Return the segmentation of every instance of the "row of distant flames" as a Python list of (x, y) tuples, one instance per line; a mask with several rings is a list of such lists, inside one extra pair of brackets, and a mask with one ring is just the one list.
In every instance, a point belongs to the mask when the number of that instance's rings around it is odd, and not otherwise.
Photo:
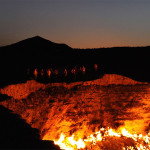
[[(53, 70), (52, 68), (48, 69), (47, 69), (45, 73), (43, 69), (39, 70), (38, 69), (34, 69), (34, 72), (33, 73), (35, 78), (37, 78), (38, 75), (43, 76), (46, 74), (50, 79), (51, 74), (58, 75), (59, 74), (59, 70), (57, 69)], [(83, 72), (81, 73), (85, 74), (86, 70), (85, 66), (83, 66), (79, 68), (75, 67), (71, 69), (70, 73), (75, 75), (76, 74), (80, 72)], [(64, 76), (67, 76), (69, 72), (67, 69), (64, 69), (63, 74), (64, 72)], [(96, 65), (95, 63), (94, 66), (95, 71), (97, 71), (98, 67), (97, 63)]]
[[(122, 147), (123, 150), (149, 150), (150, 148), (150, 136), (149, 134), (145, 135), (139, 134), (131, 134), (124, 128), (120, 129), (117, 131), (114, 130), (110, 128), (104, 129), (106, 128), (101, 128), (99, 132), (95, 132), (95, 133), (90, 135), (85, 139), (81, 139), (75, 140), (75, 136), (73, 135), (70, 137), (65, 137), (65, 135), (63, 133), (61, 134), (59, 139), (54, 141), (55, 144), (60, 146), (61, 149), (68, 150), (87, 149), (85, 150), (89, 149), (88, 147), (90, 144), (90, 148), (91, 150), (91, 145), (93, 145), (93, 148), (98, 142), (102, 142), (106, 140), (108, 136), (109, 137), (116, 137), (120, 138), (124, 137), (132, 139), (135, 143), (135, 145), (127, 145)], [(117, 148), (115, 149), (117, 150)]]

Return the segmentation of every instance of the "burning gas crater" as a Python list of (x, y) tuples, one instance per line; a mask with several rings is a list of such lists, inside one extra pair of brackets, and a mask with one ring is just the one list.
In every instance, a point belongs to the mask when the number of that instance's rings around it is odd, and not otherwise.
[(148, 150), (150, 149), (150, 134), (146, 135), (138, 134), (130, 134), (125, 128), (121, 128), (116, 131), (110, 128), (101, 128), (99, 131), (92, 134), (83, 139), (79, 138), (79, 139), (76, 138), (74, 134), (70, 137), (66, 137), (63, 133), (61, 134), (59, 139), (54, 141), (55, 144), (60, 146), (61, 149), (68, 150), (73, 150), (82, 149), (91, 150), (89, 149), (96, 150), (102, 149), (103, 150), (109, 149), (114, 150)]
[(24, 84), (12, 85), (1, 90), (1, 94), (6, 94), (12, 97), (12, 99), (1, 102), (2, 105), (18, 114), (29, 123), (31, 127), (39, 129), (40, 133), (41, 139), (46, 140), (51, 140), (62, 149), (67, 150), (75, 150), (79, 149), (84, 150), (149, 150), (150, 148), (150, 84), (142, 84), (122, 76), (114, 75), (106, 75), (101, 79), (91, 81), (66, 84), (64, 83), (49, 84), (45, 85), (37, 83), (34, 81), (29, 81)]

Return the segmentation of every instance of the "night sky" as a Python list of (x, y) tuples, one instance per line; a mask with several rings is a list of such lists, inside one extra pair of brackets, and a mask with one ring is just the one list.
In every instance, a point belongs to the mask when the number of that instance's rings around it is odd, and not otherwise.
[(150, 45), (150, 0), (0, 0), (0, 46), (9, 44), (31, 37), (38, 35), (51, 41), (61, 43), (65, 43), (74, 48), (92, 48), (103, 47), (126, 46), (146, 46)]

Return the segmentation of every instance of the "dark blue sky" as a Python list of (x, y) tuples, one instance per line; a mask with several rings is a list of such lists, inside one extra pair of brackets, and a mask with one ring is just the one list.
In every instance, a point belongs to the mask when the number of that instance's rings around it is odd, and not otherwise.
[(0, 0), (0, 45), (5, 45), (9, 44), (37, 35), (39, 35), (51, 41), (61, 43), (65, 43), (72, 47), (77, 48), (88, 48), (122, 46), (143, 46), (150, 45), (150, 0)]

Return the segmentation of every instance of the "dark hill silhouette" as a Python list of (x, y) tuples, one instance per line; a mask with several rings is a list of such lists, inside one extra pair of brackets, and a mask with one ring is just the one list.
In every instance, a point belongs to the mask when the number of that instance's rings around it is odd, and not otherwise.
[(43, 38), (39, 36), (34, 36), (36, 37), (29, 38), (18, 42), (14, 44), (8, 45), (10, 46), (4, 46), (7, 47), (13, 47), (17, 48), (18, 47), (22, 47), (23, 49), (30, 48), (39, 48), (39, 47), (43, 49), (45, 48), (46, 50), (49, 49), (53, 48), (54, 49), (59, 50), (59, 48), (64, 49), (68, 49), (72, 48), (65, 44), (60, 44), (52, 42)]
[(13, 113), (13, 112), (6, 108), (0, 105), (0, 144), (0, 149), (39, 149), (59, 150), (59, 148), (52, 143), (54, 142), (48, 141), (43, 141), (41, 140), (39, 135), (39, 131), (36, 129), (31, 128), (30, 125), (25, 122), (25, 120), (24, 120), (19, 117), (20, 116)]
[(35, 37), (27, 39), (24, 40), (14, 44), (6, 46), (0, 48), (1, 52), (1, 54), (9, 59), (9, 63), (10, 63), (11, 59), (13, 63), (17, 63), (18, 65), (18, 61), (22, 61), (20, 62), (26, 64), (35, 63), (41, 61), (41, 62), (49, 58), (49, 57), (56, 56), (60, 56), (64, 54), (68, 54), (72, 51), (69, 51), (73, 48), (71, 48), (65, 44), (58, 44), (45, 39), (38, 36), (35, 36)]
[[(86, 75), (83, 77), (76, 78), (76, 80), (69, 79), (71, 83), (72, 82), (78, 80), (90, 80), (95, 79), (101, 77), (104, 73), (109, 74), (113, 73), (123, 75), (131, 78), (138, 81), (145, 81), (150, 82), (150, 73), (149, 69), (150, 63), (149, 59), (150, 55), (150, 47), (118, 47), (110, 48), (88, 49), (74, 49), (64, 44), (58, 44), (47, 40), (36, 35), (35, 37), (24, 40), (14, 44), (8, 46), (0, 47), (0, 65), (1, 73), (0, 75), (2, 80), (1, 86), (13, 83), (24, 82), (29, 79), (26, 74), (27, 69), (33, 70), (34, 68), (45, 69), (50, 67), (55, 68), (62, 69), (66, 68), (69, 70), (76, 66), (86, 66)], [(92, 68), (94, 64), (98, 64), (99, 68), (98, 73), (93, 72)], [(63, 82), (68, 80), (68, 79), (64, 80), (61, 77), (60, 80), (56, 80), (53, 82)]]

